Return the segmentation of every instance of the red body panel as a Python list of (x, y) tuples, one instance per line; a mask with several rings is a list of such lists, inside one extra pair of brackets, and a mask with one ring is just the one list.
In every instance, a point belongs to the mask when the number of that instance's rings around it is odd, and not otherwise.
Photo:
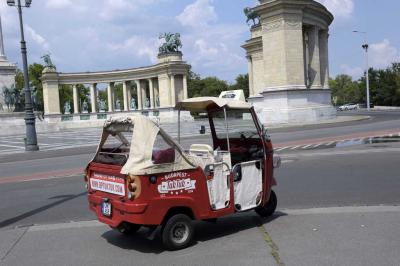
[[(160, 225), (169, 209), (179, 207), (185, 207), (190, 209), (193, 213), (194, 218), (199, 220), (215, 218), (233, 213), (235, 209), (231, 200), (229, 207), (218, 211), (213, 211), (210, 206), (206, 181), (207, 180), (202, 170), (199, 168), (194, 170), (162, 174), (157, 176), (157, 181), (154, 185), (150, 181), (150, 176), (140, 176), (141, 184), (141, 195), (136, 199), (130, 200), (125, 196), (120, 196), (100, 191), (89, 189), (88, 197), (90, 209), (94, 211), (100, 221), (114, 227), (116, 227), (123, 222), (146, 225)], [(92, 163), (89, 165), (89, 178), (95, 173), (104, 174), (126, 178), (120, 174), (121, 167)], [(159, 192), (159, 187), (164, 183), (182, 182), (182, 180), (187, 180), (194, 181), (195, 189), (187, 189), (183, 188), (178, 190)], [(101, 210), (101, 202), (107, 198), (112, 205), (112, 217), (103, 216)], [(231, 198), (233, 198), (233, 182), (231, 177)]]

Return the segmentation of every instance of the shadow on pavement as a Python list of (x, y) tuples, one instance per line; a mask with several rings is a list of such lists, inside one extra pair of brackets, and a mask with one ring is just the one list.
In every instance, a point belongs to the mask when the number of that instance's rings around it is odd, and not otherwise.
[[(87, 194), (86, 190), (85, 192), (79, 194), (71, 195), (63, 195), (59, 196), (60, 200), (57, 201), (43, 206), (30, 211), (24, 213), (15, 217), (0, 222), (0, 228), (2, 228), (10, 225), (24, 219), (54, 207), (63, 203), (74, 199), (83, 196)], [(55, 199), (58, 197), (52, 197)], [(50, 198), (48, 199), (53, 199), (51, 198)]]
[[(246, 213), (236, 214), (221, 218), (220, 218), (215, 222), (196, 221), (194, 224), (195, 228), (195, 234), (192, 246), (194, 246), (199, 242), (204, 242), (230, 235), (249, 229), (258, 227), (270, 222), (282, 216), (286, 216), (287, 214), (281, 212), (277, 212), (272, 216), (268, 218), (262, 218), (252, 212), (248, 212)], [(147, 229), (142, 229), (137, 233), (130, 236), (121, 234), (115, 230), (110, 230), (101, 235), (107, 242), (118, 247), (129, 250), (135, 250), (144, 253), (150, 253), (159, 254), (165, 251), (160, 238), (159, 232), (154, 240), (147, 239)]]

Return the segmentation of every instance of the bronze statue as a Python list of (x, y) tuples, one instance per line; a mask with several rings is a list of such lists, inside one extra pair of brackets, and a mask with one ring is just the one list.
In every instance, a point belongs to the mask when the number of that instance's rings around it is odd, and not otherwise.
[(50, 54), (46, 54), (41, 57), (43, 60), (45, 64), (45, 67), (53, 69), (56, 69), (55, 65), (53, 64), (51, 59)]
[[(259, 24), (260, 24), (260, 18), (258, 14), (254, 11), (255, 10), (249, 7), (246, 7), (244, 10), (244, 14), (246, 15), (247, 19), (246, 23), (248, 24), (251, 19), (253, 21), (253, 25), (251, 26), (255, 26)], [(257, 24), (256, 21), (256, 20), (258, 20)]]
[(159, 48), (159, 50), (160, 54), (164, 54), (169, 53), (179, 52), (179, 48), (183, 47), (180, 39), (180, 34), (178, 33), (172, 34), (174, 33), (164, 33), (159, 36), (159, 39), (164, 39), (165, 41)]

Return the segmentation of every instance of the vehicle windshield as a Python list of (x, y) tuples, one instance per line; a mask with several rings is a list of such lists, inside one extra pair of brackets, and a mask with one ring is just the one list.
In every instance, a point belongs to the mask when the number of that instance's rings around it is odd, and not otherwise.
[[(228, 126), (229, 138), (260, 138), (255, 124), (252, 116), (250, 110), (226, 110), (227, 122)], [(215, 132), (218, 139), (226, 139), (226, 126), (224, 114), (224, 110), (219, 110), (221, 111), (212, 112), (211, 117), (215, 128)]]

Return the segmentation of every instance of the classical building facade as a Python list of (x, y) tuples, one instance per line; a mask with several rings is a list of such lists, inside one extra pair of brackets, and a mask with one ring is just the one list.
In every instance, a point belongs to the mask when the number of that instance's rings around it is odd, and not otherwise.
[[(173, 108), (177, 102), (188, 97), (187, 88), (187, 76), (190, 66), (183, 61), (181, 51), (159, 55), (157, 64), (151, 66), (131, 69), (96, 72), (66, 73), (59, 73), (53, 68), (45, 68), (42, 75), (44, 110), (45, 116), (54, 120), (63, 115), (68, 115), (73, 120), (81, 120), (84, 113), (87, 120), (100, 118), (105, 118), (107, 114), (114, 115), (125, 112), (137, 112), (152, 116), (173, 116)], [(73, 97), (73, 102), (70, 106), (70, 108), (60, 105), (60, 85), (72, 85)], [(90, 100), (87, 104), (91, 109), (83, 107), (79, 97), (78, 84), (82, 84), (90, 87)], [(102, 107), (98, 97), (97, 86), (100, 83), (107, 84), (107, 100), (105, 104), (107, 108)], [(123, 99), (116, 99), (114, 91), (114, 88), (117, 83), (122, 83), (123, 93)], [(103, 116), (96, 116), (101, 113)]]
[(334, 118), (337, 114), (331, 103), (331, 95), (328, 84), (329, 76), (328, 44), (329, 26), (333, 20), (333, 15), (322, 5), (312, 0), (260, 0), (260, 4), (252, 10), (259, 15), (260, 23), (251, 27), (251, 37), (242, 47), (247, 51), (250, 95), (249, 101), (253, 103), (261, 118), (264, 123), (284, 123), (311, 122)]
[(16, 65), (13, 64), (8, 61), (4, 51), (3, 35), (2, 33), (1, 16), (0, 19), (0, 112), (12, 112), (13, 108), (10, 109), (11, 105), (7, 106), (5, 96), (6, 96), (5, 89), (10, 89), (15, 85)]

